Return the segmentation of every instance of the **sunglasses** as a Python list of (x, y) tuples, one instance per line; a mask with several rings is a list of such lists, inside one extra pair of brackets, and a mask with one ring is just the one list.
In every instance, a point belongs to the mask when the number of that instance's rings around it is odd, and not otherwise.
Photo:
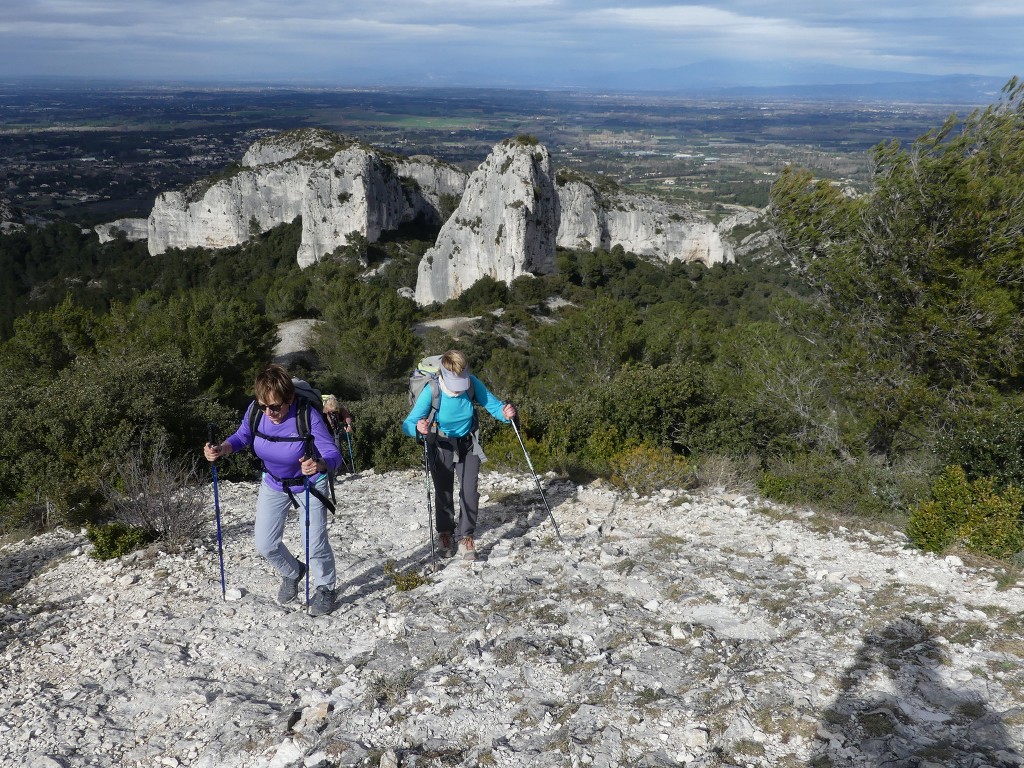
[(289, 405), (286, 403), (270, 404), (257, 403), (258, 407), (262, 410), (269, 412), (278, 413), (287, 407)]

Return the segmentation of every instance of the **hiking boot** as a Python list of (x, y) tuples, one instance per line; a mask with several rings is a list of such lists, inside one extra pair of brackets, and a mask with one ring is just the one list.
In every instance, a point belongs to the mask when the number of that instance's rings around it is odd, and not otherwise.
[(299, 573), (295, 578), (283, 577), (279, 590), (277, 599), (280, 604), (286, 604), (296, 599), (298, 592), (299, 583), (305, 575), (306, 571), (306, 566), (300, 560), (299, 565)]
[(458, 551), (464, 561), (473, 561), (477, 558), (473, 536), (467, 535), (459, 543)]
[(448, 557), (452, 555), (454, 547), (453, 544), (453, 535), (449, 532), (441, 532), (439, 535), (439, 549), (442, 557)]
[(328, 614), (332, 612), (334, 608), (335, 596), (335, 590), (322, 585), (317, 587), (315, 593), (310, 602), (309, 610), (310, 616), (318, 616)]

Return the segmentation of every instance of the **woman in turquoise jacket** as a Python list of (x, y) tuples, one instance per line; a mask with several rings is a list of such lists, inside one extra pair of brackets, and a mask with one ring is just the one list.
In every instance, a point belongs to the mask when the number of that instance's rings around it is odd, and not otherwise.
[[(516, 418), (517, 412), (512, 403), (505, 403), (492, 394), (479, 379), (470, 373), (465, 356), (460, 351), (450, 350), (441, 356), (439, 373), (435, 384), (423, 388), (402, 425), (405, 435), (420, 437), (427, 441), (427, 458), (435, 492), (435, 527), (439, 534), (441, 551), (445, 554), (452, 554), (453, 536), (458, 542), (458, 552), (464, 560), (476, 560), (474, 537), (479, 507), (478, 477), (481, 461), (485, 458), (479, 444), (475, 405), (481, 405), (498, 420), (507, 423)], [(457, 473), (459, 481), (459, 501), (460, 513), (457, 526), (454, 517), (454, 478)]]

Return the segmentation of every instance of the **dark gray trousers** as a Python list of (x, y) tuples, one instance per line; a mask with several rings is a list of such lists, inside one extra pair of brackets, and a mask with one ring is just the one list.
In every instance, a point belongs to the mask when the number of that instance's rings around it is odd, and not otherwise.
[[(438, 436), (437, 440), (428, 446), (428, 459), (435, 492), (435, 526), (439, 533), (454, 533), (456, 541), (474, 534), (477, 520), (479, 504), (478, 478), (480, 467), (480, 458), (473, 450), (473, 442), (470, 435), (460, 439), (446, 438)], [(454, 515), (454, 479), (457, 474), (459, 484), (459, 501), (460, 513), (457, 527)]]

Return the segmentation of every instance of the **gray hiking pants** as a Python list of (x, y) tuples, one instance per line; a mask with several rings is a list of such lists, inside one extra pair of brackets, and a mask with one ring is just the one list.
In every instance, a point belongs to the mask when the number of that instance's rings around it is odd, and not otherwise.
[[(438, 532), (445, 533), (454, 533), (455, 539), (460, 540), (475, 533), (479, 504), (478, 479), (481, 461), (474, 449), (471, 434), (463, 438), (448, 438), (439, 436), (434, 444), (428, 444), (428, 459), (435, 492), (435, 525)], [(460, 514), (457, 527), (454, 517), (454, 479), (457, 474), (459, 484), (459, 502)]]
[[(254, 537), (257, 550), (283, 577), (294, 578), (299, 574), (299, 560), (288, 549), (282, 540), (287, 516), (292, 507), (291, 501), (287, 493), (271, 490), (264, 481), (260, 486), (257, 500)], [(335, 585), (335, 557), (327, 534), (327, 510), (318, 498), (310, 494), (309, 503), (309, 572), (312, 587), (323, 585), (333, 589)], [(306, 521), (305, 496), (303, 489), (297, 488), (294, 492), (300, 504), (298, 512), (300, 535), (300, 556), (305, 557)], [(326, 475), (321, 475), (316, 481), (316, 487), (325, 494), (330, 494)]]

